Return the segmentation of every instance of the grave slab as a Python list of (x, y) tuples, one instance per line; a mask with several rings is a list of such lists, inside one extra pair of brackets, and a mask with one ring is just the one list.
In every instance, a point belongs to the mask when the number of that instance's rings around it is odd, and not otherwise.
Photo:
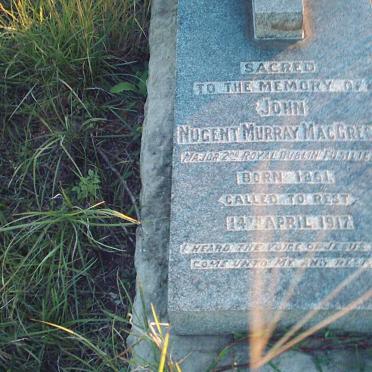
[[(330, 326), (342, 330), (368, 332), (372, 331), (372, 304), (370, 293), (372, 280), (371, 165), (371, 123), (370, 64), (372, 7), (369, 0), (347, 2), (336, 0), (305, 1), (304, 39), (288, 45), (256, 42), (253, 24), (258, 2), (252, 3), (245, 0), (221, 0), (217, 3), (205, 0), (179, 0), (178, 8), (177, 77), (174, 136), (168, 291), (168, 313), (172, 325), (178, 334), (220, 334), (247, 331), (252, 311), (258, 309), (270, 320), (282, 310), (280, 327), (286, 327), (301, 319), (308, 311), (319, 309), (314, 322), (347, 307), (362, 295), (365, 301), (357, 304), (355, 311)], [(322, 301), (351, 275), (355, 278), (328, 303)], [(288, 300), (287, 293), (292, 286), (296, 287)]]

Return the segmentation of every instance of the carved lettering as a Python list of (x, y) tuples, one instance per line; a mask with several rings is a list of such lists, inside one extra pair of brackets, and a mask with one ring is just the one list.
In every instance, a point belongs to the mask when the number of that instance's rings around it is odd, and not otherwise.
[(252, 206), (284, 206), (307, 205), (317, 205), (322, 206), (326, 205), (333, 206), (349, 206), (355, 201), (350, 194), (346, 193), (295, 193), (277, 194), (273, 193), (269, 194), (261, 193), (249, 193), (245, 194), (225, 194), (220, 197), (219, 202), (225, 206), (229, 207)]
[(280, 74), (304, 74), (313, 73), (317, 71), (316, 65), (314, 61), (252, 61), (250, 62), (241, 62), (241, 74)]
[(354, 222), (351, 215), (262, 215), (243, 215), (239, 216), (226, 216), (226, 230), (234, 232), (245, 231), (251, 231), (258, 230), (262, 231), (279, 230), (354, 230)]
[(334, 173), (328, 170), (312, 171), (299, 170), (297, 171), (245, 171), (237, 173), (237, 185), (263, 184), (335, 184), (335, 178)]
[(235, 150), (213, 151), (195, 152), (197, 151), (187, 151), (181, 153), (181, 163), (226, 162), (246, 162), (269, 161), (345, 161), (368, 162), (372, 161), (372, 152), (368, 150), (343, 150), (327, 148), (329, 149), (313, 150), (291, 150), (287, 149), (271, 150)]
[(303, 258), (281, 257), (276, 258), (267, 258), (231, 259), (219, 260), (217, 265), (216, 260), (209, 260), (191, 259), (191, 269), (196, 270), (232, 269), (261, 269), (284, 268), (325, 268), (330, 269), (335, 268), (364, 268), (368, 269), (372, 268), (372, 258), (322, 258), (318, 257), (314, 258)]
[(357, 80), (333, 79), (289, 79), (287, 80), (259, 80), (237, 81), (222, 81), (200, 82), (195, 82), (193, 86), (193, 91), (195, 95), (224, 94), (245, 94), (268, 93), (341, 93), (345, 92), (362, 93), (368, 92), (368, 86), (367, 81), (363, 79)]
[(326, 252), (330, 253), (335, 252), (349, 252), (372, 253), (372, 246), (371, 242), (336, 242), (338, 241), (320, 242), (315, 241), (305, 242), (296, 241), (288, 242), (281, 241), (277, 242), (256, 242), (234, 243), (185, 243), (181, 245), (180, 250), (183, 255), (208, 254), (217, 254), (240, 253), (301, 253), (322, 252)]
[(265, 98), (257, 102), (256, 106), (256, 110), (258, 114), (262, 117), (279, 116), (307, 116), (309, 111), (307, 101), (305, 100), (273, 100), (269, 98)]
[(310, 122), (302, 122), (297, 125), (258, 125), (254, 123), (242, 123), (238, 126), (208, 127), (194, 127), (187, 125), (182, 125), (177, 128), (177, 143), (181, 145), (192, 144), (213, 144), (236, 143), (267, 142), (354, 142), (372, 141), (372, 124), (348, 124), (337, 122), (327, 125), (321, 125)]

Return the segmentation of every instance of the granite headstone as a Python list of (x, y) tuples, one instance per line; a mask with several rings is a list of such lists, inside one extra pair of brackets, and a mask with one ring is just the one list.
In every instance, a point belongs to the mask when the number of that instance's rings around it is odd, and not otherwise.
[[(311, 310), (318, 309), (320, 319), (344, 308), (371, 289), (372, 270), (371, 114), (370, 67), (372, 7), (369, 0), (262, 1), (232, 0), (178, 0), (177, 77), (173, 161), (168, 293), (168, 312), (172, 325), (179, 334), (219, 334), (246, 331), (249, 326), (249, 314), (252, 309), (259, 309), (270, 315), (282, 309), (281, 328), (293, 324)], [(372, 302), (370, 298), (332, 326), (349, 331), (372, 331)], [(356, 271), (355, 279), (328, 303), (321, 301)], [(279, 16), (279, 33), (270, 33), (277, 21)], [(276, 6), (281, 3), (290, 10), (283, 12)], [(288, 289), (295, 284), (292, 296), (287, 299)]]

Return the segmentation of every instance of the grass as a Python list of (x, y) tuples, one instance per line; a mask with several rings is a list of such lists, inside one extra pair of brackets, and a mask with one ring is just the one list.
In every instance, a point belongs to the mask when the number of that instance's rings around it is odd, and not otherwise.
[(128, 331), (128, 312), (134, 289), (133, 252), (138, 215), (137, 200), (139, 189), (139, 151), (147, 69), (147, 30), (149, 11), (149, 0), (0, 0), (0, 324), (0, 371), (108, 371), (120, 371), (128, 367), (128, 358), (125, 341)]

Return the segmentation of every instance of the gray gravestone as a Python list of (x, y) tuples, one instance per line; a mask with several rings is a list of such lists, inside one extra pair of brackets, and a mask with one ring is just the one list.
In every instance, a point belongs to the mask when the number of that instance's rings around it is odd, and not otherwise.
[[(321, 0), (305, 2), (304, 10), (301, 1), (225, 0), (178, 0), (177, 79), (174, 138), (168, 292), (168, 311), (171, 323), (179, 334), (219, 334), (248, 330), (250, 309), (260, 309), (269, 317), (279, 309), (283, 310), (281, 326), (292, 324), (313, 309), (320, 309), (319, 317), (323, 318), (347, 306), (371, 288), (372, 277), (371, 168), (371, 125), (370, 65), (372, 8), (369, 0)], [(352, 314), (335, 323), (334, 327), (350, 331), (372, 331), (372, 303), (370, 298), (358, 306)], [(361, 273), (329, 303), (320, 302), (357, 269)], [(287, 290), (295, 282), (299, 282), (289, 300), (285, 302)], [(271, 33), (276, 27), (280, 17), (279, 32)], [(279, 3), (288, 9), (281, 11)]]

